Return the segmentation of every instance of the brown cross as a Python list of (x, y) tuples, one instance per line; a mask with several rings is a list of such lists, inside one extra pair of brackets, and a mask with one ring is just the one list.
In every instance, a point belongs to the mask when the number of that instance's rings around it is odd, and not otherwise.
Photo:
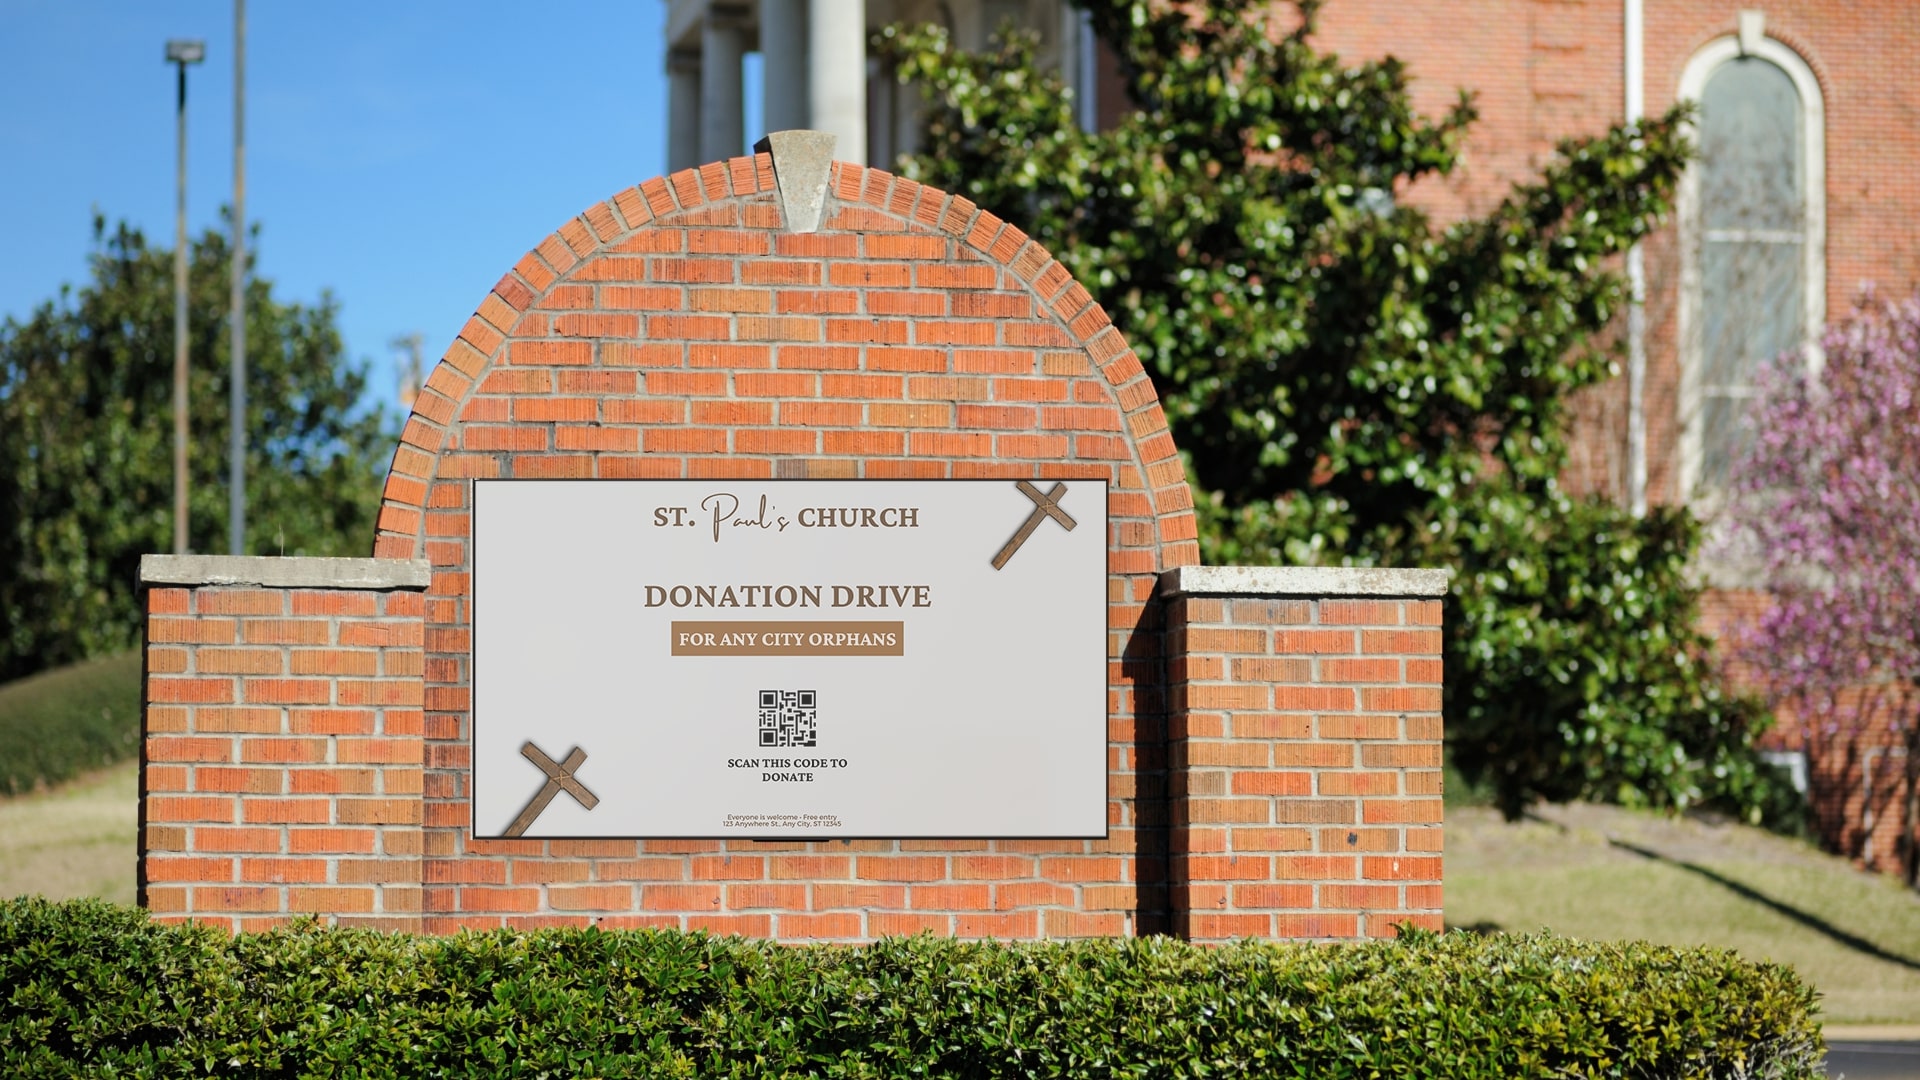
[(992, 565), (997, 570), (1001, 570), (1045, 518), (1051, 517), (1069, 531), (1075, 527), (1076, 521), (1057, 505), (1059, 498), (1065, 494), (1067, 487), (1064, 483), (1056, 482), (1050, 491), (1043, 494), (1031, 483), (1025, 480), (1016, 481), (1016, 487), (1037, 505), (1015, 533), (993, 558)]
[(528, 740), (521, 748), (522, 755), (542, 770), (547, 776), (545, 784), (508, 827), (504, 835), (510, 838), (521, 836), (560, 791), (565, 790), (589, 811), (599, 803), (597, 797), (572, 775), (586, 759), (586, 753), (577, 746), (573, 747), (563, 761), (556, 763)]

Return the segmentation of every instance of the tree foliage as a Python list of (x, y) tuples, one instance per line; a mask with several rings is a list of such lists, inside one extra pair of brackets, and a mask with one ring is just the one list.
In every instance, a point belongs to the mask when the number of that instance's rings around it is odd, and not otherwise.
[(1681, 111), (1563, 145), (1538, 179), (1515, 188), (1486, 214), (1440, 228), (1405, 198), (1409, 186), (1449, 174), (1476, 113), (1468, 97), (1436, 119), (1413, 110), (1405, 66), (1391, 59), (1349, 65), (1311, 43), (1317, 4), (1303, 3), (1287, 27), (1266, 0), (1226, 0), (1176, 5), (1140, 0), (1085, 0), (1094, 30), (1118, 57), (1134, 109), (1111, 130), (1086, 134), (1075, 125), (1070, 92), (1034, 65), (1032, 39), (1005, 34), (988, 54), (958, 52), (939, 28), (890, 28), (881, 38), (901, 77), (926, 89), (924, 150), (900, 164), (906, 175), (960, 194), (1020, 225), (1048, 247), (1105, 306), (1152, 375), (1195, 484), (1205, 555), (1214, 562), (1442, 566), (1456, 571), (1447, 645), (1448, 729), (1456, 764), (1492, 789), (1510, 816), (1534, 798), (1604, 797), (1672, 805), (1725, 797), (1750, 806), (1760, 784), (1749, 753), (1756, 711), (1720, 691), (1694, 620), (1695, 592), (1683, 575), (1698, 532), (1684, 510), (1659, 510), (1640, 520), (1605, 501), (1563, 490), (1569, 394), (1609, 377), (1615, 364), (1606, 331), (1626, 296), (1609, 263), (1667, 216), (1688, 154)]
[[(135, 589), (139, 556), (172, 550), (173, 252), (149, 246), (139, 230), (97, 219), (89, 283), (42, 304), (28, 319), (0, 324), (0, 680), (131, 645), (139, 632)], [(248, 280), (247, 552), (257, 554), (365, 554), (391, 436), (384, 413), (360, 405), (367, 372), (344, 360), (331, 297), (311, 306), (275, 300), (271, 282), (256, 275)], [(221, 233), (207, 232), (192, 246), (189, 277), (190, 382), (189, 401), (190, 549), (224, 552), (228, 522), (227, 449), (229, 418), (229, 247)]]
[[(1755, 569), (1772, 603), (1746, 635), (1742, 648), (1774, 700), (1799, 720), (1802, 736), (1815, 744), (1847, 739), (1879, 726), (1898, 735), (1906, 748), (1901, 836), (1911, 837), (1920, 816), (1920, 607), (1920, 446), (1920, 298), (1896, 304), (1868, 298), (1848, 321), (1828, 331), (1823, 340), (1824, 362), (1817, 376), (1798, 352), (1783, 355), (1763, 373), (1749, 452), (1735, 469), (1727, 514), (1731, 527), (1726, 558)], [(1903, 851), (1907, 880), (1916, 880), (1916, 852), (1909, 842)]]

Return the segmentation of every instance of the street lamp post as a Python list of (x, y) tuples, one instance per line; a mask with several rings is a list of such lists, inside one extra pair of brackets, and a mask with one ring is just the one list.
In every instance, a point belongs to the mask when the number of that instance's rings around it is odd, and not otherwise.
[(230, 423), (229, 460), (229, 554), (244, 555), (246, 506), (245, 471), (247, 393), (246, 388), (246, 316), (245, 312), (246, 244), (244, 141), (245, 39), (245, 0), (235, 0), (235, 75), (233, 232), (231, 276)]
[(174, 488), (173, 549), (176, 554), (186, 554), (188, 547), (188, 477), (187, 470), (188, 438), (187, 407), (188, 383), (188, 256), (186, 222), (186, 67), (204, 60), (204, 41), (174, 38), (166, 43), (166, 61), (177, 65), (177, 181), (176, 242), (174, 252), (174, 286), (175, 296), (174, 329), (175, 344), (173, 394), (174, 443)]

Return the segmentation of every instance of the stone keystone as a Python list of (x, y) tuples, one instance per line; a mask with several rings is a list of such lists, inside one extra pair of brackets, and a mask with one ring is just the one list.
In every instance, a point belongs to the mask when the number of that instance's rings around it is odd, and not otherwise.
[(811, 233), (819, 230), (836, 139), (832, 133), (808, 130), (789, 130), (770, 133), (754, 145), (755, 152), (768, 152), (771, 156), (778, 192), (788, 230), (798, 233)]

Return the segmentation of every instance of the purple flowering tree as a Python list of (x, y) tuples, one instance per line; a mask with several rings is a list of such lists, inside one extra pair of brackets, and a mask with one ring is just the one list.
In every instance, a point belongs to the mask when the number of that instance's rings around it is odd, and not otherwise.
[(1730, 548), (1733, 558), (1757, 569), (1772, 605), (1743, 635), (1738, 648), (1784, 717), (1797, 719), (1812, 754), (1870, 734), (1891, 733), (1906, 747), (1904, 781), (1900, 791), (1902, 869), (1910, 885), (1917, 878), (1913, 834), (1920, 812), (1920, 726), (1914, 722), (1920, 684), (1920, 300), (1889, 304), (1870, 297), (1822, 340), (1826, 359), (1816, 375), (1798, 355), (1784, 356), (1763, 375), (1751, 449), (1735, 472), (1729, 494)]

